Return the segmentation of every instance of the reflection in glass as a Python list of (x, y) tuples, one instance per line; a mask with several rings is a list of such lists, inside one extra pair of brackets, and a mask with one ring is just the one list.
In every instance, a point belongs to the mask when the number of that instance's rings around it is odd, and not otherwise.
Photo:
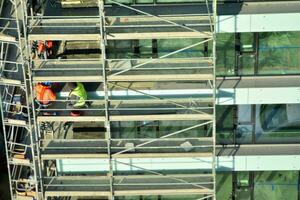
[(217, 75), (226, 76), (234, 75), (235, 57), (235, 41), (234, 34), (230, 33), (223, 33), (217, 35), (217, 42), (216, 46), (217, 52), (216, 50), (217, 55), (217, 59), (216, 68)]
[(271, 33), (260, 33), (259, 36), (259, 68), (258, 73), (261, 74), (299, 74), (300, 72), (300, 32), (273, 32)]
[(256, 110), (257, 117), (256, 124), (256, 142), (259, 143), (284, 143), (282, 142), (291, 143), (296, 143), (300, 141), (300, 104), (286, 104), (284, 105), (260, 105), (262, 106), (257, 105)]
[[(240, 106), (240, 115), (235, 113), (235, 106), (217, 106), (217, 130), (217, 142), (220, 144), (231, 144), (235, 142), (239, 144), (244, 143), (252, 143), (252, 133), (256, 134), (255, 135), (255, 143), (300, 143), (300, 104), (282, 104), (278, 105), (254, 105), (254, 111), (250, 112), (250, 109), (247, 113), (250, 115), (253, 115), (254, 120), (253, 122), (249, 121), (250, 117), (243, 114)], [(237, 116), (236, 122), (234, 122), (234, 118), (235, 114)], [(236, 126), (233, 124), (237, 123)], [(246, 107), (243, 109), (246, 110)]]

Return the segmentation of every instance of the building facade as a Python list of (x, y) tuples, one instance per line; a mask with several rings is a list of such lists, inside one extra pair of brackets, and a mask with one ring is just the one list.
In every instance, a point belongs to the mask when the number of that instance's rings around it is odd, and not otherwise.
[(72, 0), (40, 1), (2, 0), (1, 5), (1, 107), (5, 148), (6, 152), (11, 199), (145, 199), (154, 200), (169, 199), (200, 200), (214, 199), (229, 200), (300, 199), (300, 159), (299, 155), (300, 97), (300, 48), (299, 1), (239, 1), (193, 0), (189, 1), (169, 0), (114, 0), (100, 1), (94, 0), (78, 1)]

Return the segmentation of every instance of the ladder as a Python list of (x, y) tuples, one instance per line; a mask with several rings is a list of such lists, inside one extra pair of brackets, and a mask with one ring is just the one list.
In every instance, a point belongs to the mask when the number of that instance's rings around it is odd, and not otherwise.
[(1, 66), (0, 76), (1, 114), (2, 119), (8, 170), (10, 189), (12, 199), (41, 199), (39, 193), (40, 189), (39, 178), (40, 173), (39, 169), (39, 160), (37, 152), (38, 139), (35, 128), (35, 123), (32, 114), (32, 108), (31, 93), (32, 89), (29, 74), (29, 63), (28, 63), (26, 38), (24, 36), (26, 33), (26, 27), (24, 23), (25, 17), (23, 10), (26, 10), (26, 2), (17, 0), (5, 1), (6, 11), (13, 11), (13, 16), (4, 17), (0, 19), (4, 25), (1, 29), (0, 41), (1, 53), (1, 58), (0, 62)]

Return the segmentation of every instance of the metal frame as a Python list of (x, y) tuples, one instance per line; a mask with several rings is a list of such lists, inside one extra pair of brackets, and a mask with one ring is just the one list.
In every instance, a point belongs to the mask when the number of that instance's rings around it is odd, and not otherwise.
[(110, 194), (109, 198), (112, 200), (114, 199), (114, 175), (112, 158), (111, 153), (111, 130), (110, 119), (109, 108), (110, 104), (108, 94), (107, 76), (106, 65), (107, 64), (106, 59), (106, 51), (107, 39), (106, 35), (105, 22), (104, 1), (100, 0), (98, 2), (99, 13), (100, 29), (101, 42), (101, 56), (103, 71), (103, 80), (104, 80), (103, 84), (105, 107), (105, 120), (106, 136), (105, 135), (107, 142), (107, 152), (109, 156), (109, 174), (108, 172), (109, 182)]
[[(27, 102), (27, 108), (32, 109), (33, 113), (28, 123), (21, 124), (17, 121), (3, 122), (8, 126), (15, 126), (26, 127), (31, 136), (31, 144), (24, 147), (32, 149), (36, 187), (41, 194), (37, 198), (46, 198), (50, 196), (67, 196), (72, 194), (65, 192), (50, 191), (51, 186), (66, 187), (64, 183), (52, 183), (58, 176), (50, 176), (51, 181), (44, 184), (50, 174), (45, 173), (47, 166), (46, 162), (60, 158), (109, 158), (109, 170), (107, 176), (109, 191), (75, 191), (73, 193), (81, 196), (94, 195), (104, 195), (111, 199), (116, 196), (137, 195), (133, 186), (130, 190), (120, 191), (119, 175), (115, 175), (114, 166), (117, 163), (131, 166), (151, 175), (155, 178), (162, 177), (171, 185), (178, 185), (183, 184), (189, 187), (195, 186), (206, 191), (179, 190), (167, 188), (160, 191), (156, 190), (140, 190), (138, 195), (158, 194), (175, 195), (187, 195), (188, 191), (192, 193), (207, 195), (200, 199), (215, 198), (215, 148), (216, 144), (215, 133), (215, 103), (216, 95), (215, 72), (216, 39), (215, 35), (216, 1), (205, 1), (207, 12), (195, 16), (183, 15), (158, 16), (115, 1), (109, 0), (112, 4), (136, 12), (136, 16), (106, 16), (103, 0), (98, 0), (98, 16), (92, 17), (84, 17), (74, 25), (74, 21), (81, 17), (65, 17), (27, 16), (27, 12), (22, 1), (22, 15), (25, 46), (20, 41), (22, 27), (18, 25), (17, 30), (19, 34), (19, 46), (25, 47), (25, 52), (20, 63), (22, 67), (24, 80), (21, 85), (27, 92), (32, 91), (35, 82), (46, 81), (68, 82), (74, 71), (85, 70), (94, 70), (101, 71), (101, 76), (95, 75), (93, 80), (85, 81), (101, 83), (103, 88), (104, 99), (89, 100), (100, 103), (101, 107), (84, 108), (83, 111), (102, 112), (93, 116), (82, 116), (78, 117), (66, 116), (39, 116), (40, 111), (50, 111), (65, 112), (69, 109), (61, 108), (39, 108), (35, 106), (33, 101), (35, 94), (31, 92), (26, 94), (27, 100), (32, 99), (31, 103)], [(73, 67), (60, 68), (61, 64), (58, 60), (45, 59), (40, 61), (41, 65), (34, 65), (38, 62), (30, 57), (30, 41), (39, 39), (46, 40), (96, 40), (100, 42), (101, 55), (99, 59), (93, 60), (98, 67), (87, 69), (88, 64), (73, 68)], [(171, 174), (157, 172), (118, 160), (118, 158), (155, 158), (160, 157), (169, 158), (180, 157), (212, 157), (211, 169), (206, 175), (212, 178), (208, 187), (203, 185), (185, 180), (184, 175), (178, 177)], [(64, 145), (55, 147), (47, 146), (46, 141), (58, 141), (58, 139), (46, 139), (41, 131), (40, 123), (49, 122), (65, 122), (80, 121), (104, 123), (106, 137), (102, 140), (86, 140), (86, 144), (93, 142), (99, 142), (99, 146), (82, 147), (88, 152), (76, 153), (80, 146), (66, 147)], [(109, 59), (106, 54), (107, 44), (109, 40), (172, 39), (183, 40), (187, 38), (196, 38), (200, 41), (156, 58), (144, 59)], [(192, 121), (197, 123), (155, 138), (113, 138), (111, 129), (113, 121), (119, 123), (127, 121), (137, 122), (158, 121)], [(187, 98), (181, 99), (173, 99), (152, 95), (137, 88), (133, 83), (141, 84), (146, 83), (175, 82), (181, 83), (192, 81), (202, 84), (213, 94), (210, 98), (197, 98), (203, 105)], [(212, 56), (206, 55), (200, 58), (192, 58), (172, 59), (171, 56), (200, 45), (212, 42)], [(61, 22), (73, 23), (72, 28), (95, 30), (91, 33), (83, 35), (72, 35), (55, 33), (55, 31), (68, 26), (52, 24)], [(112, 92), (119, 88), (139, 94), (142, 98), (134, 102), (113, 99)], [(175, 136), (206, 125), (211, 125), (210, 137), (192, 137), (176, 138)], [(194, 145), (198, 148), (210, 148), (206, 151), (186, 152), (177, 151), (180, 147), (178, 141), (191, 141), (195, 139), (208, 143)], [(208, 22), (182, 24), (179, 19), (189, 18), (190, 17), (198, 17), (205, 18)], [(173, 70), (196, 70), (196, 74), (187, 73), (175, 74), (171, 72), (160, 76), (162, 70), (168, 71)], [(128, 19), (141, 24), (113, 24), (115, 19), (124, 20)], [(117, 142), (133, 142), (136, 146), (127, 148), (115, 146)], [(66, 76), (50, 76), (49, 72), (58, 72), (66, 69), (70, 74)], [(131, 32), (116, 32), (116, 30), (131, 29), (148, 29), (139, 33)], [(49, 34), (35, 32), (36, 28), (43, 28), (54, 31)], [(147, 179), (140, 184), (146, 186), (161, 186), (161, 183), (147, 183)], [(59, 141), (65, 144), (85, 141), (65, 139)], [(3, 84), (16, 86), (16, 82), (1, 79)], [(152, 28), (166, 28), (166, 32), (157, 32)], [(55, 67), (47, 68), (47, 63), (58, 62)], [(67, 102), (61, 99), (55, 101), (58, 105)], [(0, 106), (14, 106), (10, 101)], [(47, 150), (57, 150), (57, 153), (47, 153)], [(170, 142), (170, 146), (163, 146), (163, 142)], [(92, 78), (88, 76), (83, 76), (80, 80)], [(75, 150), (75, 153), (65, 154), (65, 152)], [(103, 154), (95, 151), (100, 149), (104, 150)], [(129, 67), (123, 64), (124, 61), (130, 63)], [(12, 143), (6, 143), (6, 147), (16, 144)], [(128, 175), (129, 179), (137, 175)], [(3, 118), (9, 113), (2, 113)], [(44, 72), (49, 74), (38, 76)], [(73, 61), (67, 58), (66, 62)], [(27, 72), (30, 78), (25, 77)], [(137, 152), (131, 153), (134, 148)], [(80, 59), (83, 63), (86, 59)], [(190, 66), (190, 62), (196, 64)], [(116, 110), (120, 114), (114, 114)], [(161, 142), (159, 146), (156, 142)], [(93, 179), (98, 177), (89, 177)], [(160, 104), (164, 106), (156, 106)], [(129, 110), (130, 114), (126, 114)]]
[[(26, 23), (25, 13), (23, 13), (26, 2), (15, 0), (7, 4), (14, 12), (14, 16), (9, 16), (12, 18), (1, 18), (9, 21), (8, 25), (12, 25), (14, 27), (2, 27), (2, 31), (9, 31), (6, 33), (14, 35), (14, 41), (13, 39), (1, 41), (1, 78), (0, 82), (1, 88), (1, 111), (5, 141), (5, 146), (7, 154), (7, 162), (9, 173), (10, 191), (13, 199), (22, 198), (18, 196), (17, 188), (20, 181), (26, 184), (34, 185), (35, 190), (31, 193), (37, 200), (42, 198), (39, 194), (40, 186), (39, 177), (40, 173), (39, 168), (39, 162), (36, 149), (37, 141), (37, 137), (35, 129), (35, 123), (31, 114), (32, 108), (32, 102), (30, 102), (30, 83), (28, 80), (29, 66), (27, 60), (27, 47), (26, 38), (22, 37), (26, 34), (25, 22)], [(16, 96), (16, 92), (20, 92), (20, 104), (13, 103), (13, 101)], [(16, 146), (24, 147), (24, 151), (19, 154), (19, 156), (14, 156), (19, 153), (14, 150)], [(24, 170), (30, 170), (30, 176), (33, 177), (29, 180)], [(18, 107), (19, 113), (10, 110)], [(6, 51), (2, 51), (5, 44), (6, 46)], [(7, 60), (9, 54), (12, 60)], [(6, 63), (9, 69), (6, 69)], [(14, 65), (11, 67), (8, 65)]]

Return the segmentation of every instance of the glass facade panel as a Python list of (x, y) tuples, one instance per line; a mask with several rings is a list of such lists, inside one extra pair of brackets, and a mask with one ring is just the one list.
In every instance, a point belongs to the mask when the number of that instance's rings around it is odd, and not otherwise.
[(203, 2), (203, 0), (157, 0), (157, 3), (184, 3), (199, 2)]
[(236, 132), (236, 143), (242, 144), (247, 143), (252, 143), (253, 126), (252, 125), (244, 124), (240, 124), (242, 125), (237, 125)]
[(142, 58), (148, 58), (152, 57), (152, 40), (139, 40), (139, 47), (140, 53), (139, 57)]
[(253, 106), (251, 105), (238, 105), (237, 122), (237, 124), (235, 134), (236, 142), (239, 143), (252, 143), (253, 134), (254, 128), (252, 120), (253, 118), (253, 114), (252, 110)]
[(300, 142), (300, 119), (299, 115), (300, 109), (300, 104), (288, 104), (284, 105), (257, 105), (256, 110), (256, 143), (295, 143)]
[(221, 144), (225, 144), (232, 143), (233, 141), (233, 127), (234, 129), (233, 120), (234, 106), (217, 106), (216, 109), (216, 124), (217, 138), (217, 142)]
[[(269, 32), (267, 33), (258, 33), (258, 37), (253, 37), (257, 35), (250, 33), (240, 33), (240, 44), (235, 39), (235, 34), (223, 33), (217, 35), (217, 76), (244, 75), (269, 75), (292, 74), (300, 74), (300, 32)], [(255, 69), (256, 65), (258, 69)]]
[[(119, 197), (115, 197), (116, 200), (190, 200), (201, 199), (205, 196), (201, 195), (197, 195), (192, 194), (183, 196), (179, 195), (164, 195), (156, 196), (152, 195), (146, 196), (129, 196)], [(212, 198), (207, 198), (207, 200), (209, 200)]]
[(254, 50), (254, 39), (253, 35), (254, 37), (253, 33), (241, 33), (241, 51), (244, 52), (253, 52)]
[(223, 199), (228, 200), (226, 199), (231, 199), (232, 191), (232, 173), (230, 172), (224, 172), (220, 173), (217, 173), (216, 176), (216, 189), (217, 199)]
[(300, 32), (286, 32), (278, 33), (274, 32), (272, 33), (260, 33), (259, 36), (260, 41), (259, 42), (259, 68), (258, 73), (261, 74), (299, 74), (300, 72)]
[(217, 52), (216, 71), (217, 75), (222, 76), (229, 76), (234, 75), (235, 57), (235, 39), (234, 34), (230, 33), (224, 33), (220, 34), (217, 34), (217, 42), (216, 46)]
[[(124, 4), (131, 4), (135, 1), (131, 0), (116, 0), (116, 2)], [(114, 4), (108, 0), (105, 0), (105, 4)]]
[(136, 3), (140, 4), (144, 4), (153, 3), (153, 0), (137, 0)]
[(216, 113), (217, 124), (216, 128), (217, 134), (217, 142), (220, 144), (230, 144), (235, 143), (239, 144), (248, 143), (300, 143), (300, 104), (284, 104), (278, 105), (274, 105), (245, 105), (236, 107), (224, 105), (222, 106), (217, 106)]
[[(298, 193), (299, 171), (263, 171), (259, 172), (252, 172), (254, 175), (249, 177), (251, 172), (220, 172), (216, 173), (216, 191), (217, 199), (224, 200), (228, 200), (233, 199), (232, 197), (234, 194), (236, 200), (250, 200), (252, 195), (254, 200), (294, 200), (298, 199)], [(192, 200), (197, 199), (202, 197), (199, 195), (194, 195), (181, 196), (142, 196), (120, 197), (116, 197), (116, 199), (121, 200), (177, 200)], [(236, 187), (234, 193), (233, 182), (237, 181), (236, 182)], [(236, 181), (233, 177), (233, 173), (237, 174), (236, 175)]]
[[(170, 195), (166, 196), (161, 196), (161, 199), (159, 200), (190, 200), (201, 199), (205, 196), (201, 195), (194, 195), (190, 194), (192, 195), (181, 196), (173, 195), (175, 196)], [(209, 200), (212, 198), (207, 199)]]
[[(158, 121), (145, 121), (141, 122), (119, 122), (121, 123), (111, 122), (112, 126), (111, 130), (113, 138), (156, 138), (181, 130), (194, 126), (202, 122), (197, 121)], [(211, 124), (210, 124), (179, 133), (171, 137), (173, 138), (196, 137), (206, 137), (211, 136), (212, 132)]]
[(119, 41), (108, 41), (108, 49), (109, 49), (107, 53), (108, 58), (112, 59), (121, 58), (130, 58), (134, 56), (133, 45), (133, 41), (127, 40), (121, 40)]
[[(157, 40), (158, 51), (158, 55), (159, 57), (173, 52), (180, 49), (187, 47), (196, 43), (201, 42), (201, 40), (197, 39), (174, 40), (161, 39)], [(170, 58), (178, 58), (197, 57), (203, 57), (204, 53), (204, 44), (200, 44), (196, 46), (177, 53), (167, 57)]]
[(267, 171), (263, 172), (257, 172), (255, 173), (254, 188), (254, 199), (265, 200), (281, 200), (285, 199), (287, 200), (298, 199), (298, 171), (282, 171), (278, 172), (274, 171)]
[[(199, 2), (205, 2), (205, 0), (158, 0), (154, 2), (156, 3), (182, 3)], [(142, 4), (146, 3), (150, 3), (151, 2), (147, 0), (138, 0), (135, 2), (132, 0), (115, 0), (116, 2), (130, 4), (137, 3)], [(260, 2), (265, 1), (263, 2), (274, 1), (283, 1), (281, 0), (243, 0), (243, 2)], [(231, 3), (239, 3), (242, 1), (240, 0), (218, 0), (218, 2)], [(107, 0), (105, 2), (105, 4), (112, 4)], [(288, 0), (291, 1), (299, 1), (297, 0)], [(153, 2), (154, 1), (151, 1), (152, 4)], [(213, 0), (208, 0), (211, 1)]]
[[(288, 74), (300, 74), (300, 32), (289, 32), (285, 33), (259, 33), (259, 37), (258, 58), (256, 55), (256, 47), (253, 33), (240, 33), (240, 55), (236, 53), (235, 34), (231, 33), (227, 33), (217, 34), (217, 59), (216, 72), (218, 76), (251, 75), (265, 75)], [(117, 41), (119, 42), (108, 41), (108, 58), (131, 58), (136, 57), (145, 58), (152, 57), (152, 40), (141, 40), (137, 42), (139, 50), (138, 56), (134, 51), (134, 41)], [(158, 56), (162, 56), (201, 41), (202, 40), (196, 39), (177, 40), (171, 39), (162, 39), (157, 41), (157, 46)], [(170, 56), (168, 58), (195, 57), (200, 57), (204, 56), (204, 44), (202, 44)], [(211, 43), (208, 43), (208, 57), (211, 53)], [(256, 60), (258, 59), (258, 68), (255, 72)], [(235, 68), (237, 64), (238, 68), (236, 70)]]
[(240, 74), (238, 75), (254, 75), (254, 71), (255, 57), (253, 54), (247, 54), (249, 53), (245, 54), (244, 54), (239, 57), (240, 61)]
[(236, 192), (236, 198), (239, 200), (249, 200), (251, 199), (250, 194), (251, 191), (247, 188), (238, 188)]
[(115, 197), (116, 200), (158, 200), (158, 196), (125, 196), (123, 197)]

